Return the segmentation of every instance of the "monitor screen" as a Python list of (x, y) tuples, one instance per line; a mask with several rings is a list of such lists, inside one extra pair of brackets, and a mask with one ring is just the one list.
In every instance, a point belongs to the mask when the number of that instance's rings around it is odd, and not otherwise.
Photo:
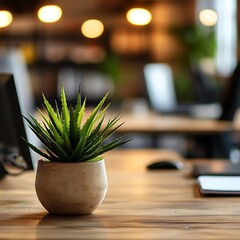
[(148, 97), (152, 108), (157, 111), (168, 111), (173, 109), (177, 106), (177, 102), (172, 71), (169, 65), (165, 64), (155, 63), (151, 63), (153, 64), (146, 64), (144, 68), (144, 72), (146, 88)]
[(26, 143), (24, 142), (22, 138), (27, 139), (27, 136), (20, 106), (15, 84), (13, 74), (0, 74), (0, 110), (1, 114), (0, 121), (0, 140), (1, 152), (4, 154), (18, 153), (24, 158), (28, 165), (28, 169), (33, 169), (33, 164), (31, 155), (30, 150)]

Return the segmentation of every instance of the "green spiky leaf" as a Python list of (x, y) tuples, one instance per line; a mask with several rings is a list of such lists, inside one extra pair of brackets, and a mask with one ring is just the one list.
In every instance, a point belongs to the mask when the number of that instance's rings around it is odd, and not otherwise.
[(64, 124), (65, 129), (68, 134), (69, 132), (69, 127), (70, 121), (69, 110), (67, 104), (66, 96), (65, 95), (64, 89), (62, 86), (61, 95), (62, 109)]
[(70, 125), (69, 138), (71, 142), (72, 148), (75, 149), (79, 141), (79, 137), (80, 133), (77, 123), (74, 113), (73, 109), (71, 107), (70, 110)]
[(59, 133), (62, 133), (63, 131), (63, 126), (61, 120), (58, 115), (54, 110), (47, 100), (43, 94), (44, 103), (46, 110), (48, 114), (49, 118), (52, 122), (54, 126), (55, 126), (57, 130), (58, 128)]

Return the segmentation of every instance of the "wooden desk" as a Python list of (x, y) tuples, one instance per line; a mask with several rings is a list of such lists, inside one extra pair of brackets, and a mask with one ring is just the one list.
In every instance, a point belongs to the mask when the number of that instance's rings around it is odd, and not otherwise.
[[(156, 113), (152, 111), (145, 111), (142, 113), (136, 113), (129, 111), (117, 111), (113, 109), (107, 112), (106, 120), (113, 119), (116, 115), (120, 113), (121, 118), (119, 122), (125, 122), (117, 131), (120, 133), (146, 133), (150, 134), (179, 133), (199, 134), (229, 132), (240, 131), (240, 116), (235, 122), (212, 120), (214, 119), (200, 119), (196, 118), (177, 115), (161, 115)], [(92, 108), (87, 108), (85, 115), (85, 121), (93, 110)], [(37, 111), (36, 113), (36, 117), (40, 122), (42, 118)]]
[(176, 158), (180, 158), (178, 154), (148, 150), (118, 150), (105, 155), (109, 184), (108, 193), (102, 205), (91, 215), (79, 217), (68, 217), (51, 215), (46, 212), (37, 200), (34, 189), (34, 172), (29, 172), (16, 178), (8, 177), (0, 182), (0, 239), (112, 239), (201, 239), (239, 239), (240, 233), (240, 197), (205, 197), (200, 195), (195, 183), (195, 179), (189, 177), (191, 163), (186, 164), (185, 169), (180, 171), (176, 170), (154, 171), (150, 172), (145, 169), (146, 164), (169, 154)]
[(157, 114), (153, 112), (147, 112), (143, 114), (135, 114), (127, 112), (123, 112), (121, 115), (121, 120), (126, 123), (117, 131), (122, 132), (149, 133), (153, 134), (176, 133), (192, 134), (191, 133), (197, 134), (214, 133), (227, 132), (240, 131), (240, 124), (236, 122), (221, 121), (210, 119), (199, 119), (190, 117), (180, 116), (169, 116)]

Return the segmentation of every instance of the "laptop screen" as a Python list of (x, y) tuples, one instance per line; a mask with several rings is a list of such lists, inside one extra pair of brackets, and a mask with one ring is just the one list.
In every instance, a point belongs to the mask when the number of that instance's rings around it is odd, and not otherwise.
[(164, 111), (170, 111), (174, 109), (177, 105), (177, 102), (173, 79), (172, 70), (170, 66), (166, 64), (156, 63), (152, 63), (150, 64), (146, 64), (144, 67), (144, 74), (147, 93), (150, 103), (150, 104), (153, 109), (154, 110), (159, 112)]

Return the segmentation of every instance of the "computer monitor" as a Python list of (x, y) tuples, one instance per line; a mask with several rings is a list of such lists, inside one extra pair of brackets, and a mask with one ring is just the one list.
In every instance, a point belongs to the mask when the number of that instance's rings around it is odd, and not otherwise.
[(31, 153), (29, 148), (22, 138), (27, 139), (27, 136), (25, 126), (23, 119), (18, 97), (15, 84), (13, 74), (0, 74), (0, 111), (1, 115), (0, 120), (0, 138), (1, 154), (8, 154), (15, 153), (19, 154), (23, 157), (27, 164), (29, 169), (33, 169), (33, 165)]
[(0, 73), (6, 73), (13, 74), (15, 84), (21, 110), (24, 115), (25, 115), (29, 112), (28, 111), (34, 114), (35, 108), (35, 100), (32, 91), (31, 81), (29, 72), (24, 54), (22, 50), (17, 48), (0, 48)]
[(174, 83), (172, 71), (171, 67), (167, 64), (159, 63), (149, 63), (151, 64), (146, 64), (144, 68), (144, 72), (146, 88), (151, 107), (156, 111), (159, 112), (167, 112), (173, 110), (174, 110), (177, 105), (177, 100), (176, 96)]

